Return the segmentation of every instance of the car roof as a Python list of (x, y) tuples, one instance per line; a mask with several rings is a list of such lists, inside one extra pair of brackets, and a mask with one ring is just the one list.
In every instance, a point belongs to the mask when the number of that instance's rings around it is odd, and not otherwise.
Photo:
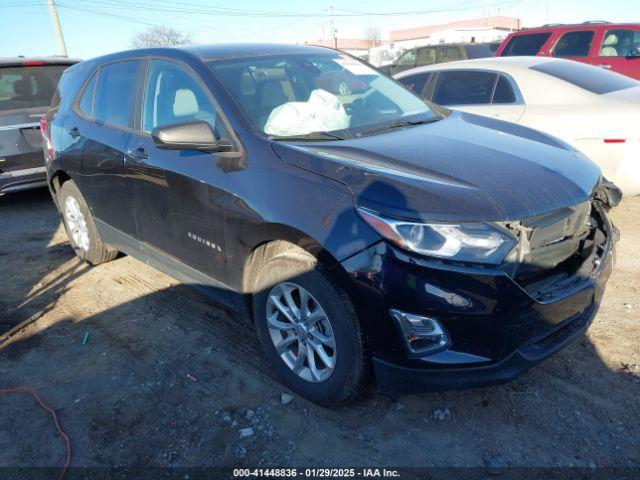
[(72, 58), (61, 56), (29, 57), (19, 56), (14, 57), (0, 57), (0, 67), (36, 66), (41, 65), (71, 65), (80, 62), (80, 59)]
[(511, 57), (493, 57), (465, 60), (435, 64), (426, 66), (419, 67), (404, 71), (393, 77), (401, 78), (418, 73), (454, 69), (467, 69), (498, 70), (507, 73), (527, 69), (540, 64), (552, 62), (570, 62), (571, 60), (538, 56), (513, 56)]
[(102, 63), (107, 61), (127, 58), (135, 56), (158, 55), (174, 56), (180, 52), (189, 54), (198, 58), (203, 61), (228, 60), (232, 59), (279, 55), (304, 54), (325, 54), (337, 51), (326, 47), (306, 45), (298, 45), (267, 43), (221, 43), (219, 44), (210, 44), (166, 47), (135, 49), (114, 53), (99, 57), (90, 60), (91, 63)]
[(640, 23), (612, 23), (604, 21), (590, 21), (592, 22), (587, 22), (575, 24), (547, 24), (539, 27), (525, 28), (517, 32), (513, 32), (510, 36), (515, 36), (553, 31), (558, 30), (565, 30), (569, 29), (573, 30), (588, 29), (608, 29), (631, 28), (639, 28)]

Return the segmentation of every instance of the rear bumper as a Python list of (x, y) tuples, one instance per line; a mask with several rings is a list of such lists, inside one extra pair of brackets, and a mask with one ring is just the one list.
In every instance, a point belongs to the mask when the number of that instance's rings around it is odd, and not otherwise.
[(44, 166), (40, 167), (9, 171), (0, 173), (0, 194), (13, 192), (30, 189), (45, 187), (47, 184), (46, 170)]

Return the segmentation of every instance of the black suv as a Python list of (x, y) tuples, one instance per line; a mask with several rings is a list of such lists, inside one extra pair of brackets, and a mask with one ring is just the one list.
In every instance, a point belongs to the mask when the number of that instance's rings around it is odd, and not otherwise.
[(32, 58), (15, 57), (11, 58), (0, 58), (0, 194), (26, 189), (46, 186), (46, 175), (42, 150), (42, 139), (40, 133), (40, 119), (49, 107), (59, 79), (65, 69), (78, 61), (62, 57)]
[(444, 44), (416, 47), (403, 52), (393, 64), (380, 67), (379, 70), (391, 76), (403, 71), (417, 67), (441, 63), (470, 59), (492, 57), (500, 44), (490, 43), (466, 43), (464, 44)]
[(80, 258), (97, 265), (124, 252), (208, 292), (224, 304), (252, 316), (267, 357), (288, 386), (316, 403), (335, 404), (349, 400), (374, 377), (380, 389), (390, 394), (471, 386), (506, 381), (567, 345), (586, 330), (596, 312), (612, 266), (613, 234), (605, 209), (614, 192), (606, 189), (597, 166), (571, 147), (547, 135), (512, 124), (428, 105), (397, 83), (349, 55), (319, 47), (245, 44), (135, 50), (86, 61), (67, 69), (61, 80), (57, 97), (45, 120), (48, 178), (53, 197), (62, 213), (70, 243)]

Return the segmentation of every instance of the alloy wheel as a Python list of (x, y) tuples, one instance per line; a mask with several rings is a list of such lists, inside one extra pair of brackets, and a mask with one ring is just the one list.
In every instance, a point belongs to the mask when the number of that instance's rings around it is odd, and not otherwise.
[(291, 282), (283, 282), (273, 287), (268, 295), (266, 313), (267, 325), (271, 339), (278, 353), (287, 366), (302, 379), (314, 383), (322, 382), (328, 379), (335, 369), (337, 349), (333, 329), (329, 319), (319, 302), (305, 289), (301, 286)]
[(80, 208), (78, 201), (72, 196), (68, 196), (65, 201), (65, 218), (70, 234), (75, 245), (86, 253), (89, 250), (90, 246), (89, 232), (85, 218)]

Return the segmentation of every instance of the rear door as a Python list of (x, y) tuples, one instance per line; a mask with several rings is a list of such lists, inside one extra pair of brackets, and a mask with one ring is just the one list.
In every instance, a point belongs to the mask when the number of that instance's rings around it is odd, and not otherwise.
[(640, 57), (639, 53), (640, 45), (640, 27), (633, 28), (619, 28), (606, 30), (601, 37), (593, 63), (596, 66), (614, 71), (621, 74), (640, 80)]
[(592, 63), (593, 53), (596, 47), (596, 32), (592, 29), (577, 29), (565, 32), (556, 41), (551, 51), (551, 55), (557, 58), (561, 58), (579, 61), (586, 63)]
[(70, 65), (44, 65), (44, 62), (25, 62), (27, 65), (0, 67), (0, 174), (10, 172), (14, 173), (38, 170), (44, 173), (44, 159), (42, 151), (42, 143), (39, 131), (39, 119), (48, 109), (62, 72)]
[(474, 70), (446, 70), (440, 72), (434, 85), (432, 96), (433, 102), (470, 113), (493, 117), (512, 122), (517, 122), (524, 112), (524, 102), (515, 82), (512, 78), (497, 72)]
[(224, 167), (229, 156), (237, 156), (239, 152), (214, 153), (191, 150), (170, 150), (158, 148), (150, 135), (155, 127), (197, 120), (206, 121), (220, 138), (231, 139), (230, 131), (209, 90), (194, 71), (185, 64), (170, 59), (154, 58), (149, 63), (142, 103), (142, 113), (138, 120), (140, 124), (130, 143), (127, 159), (133, 182), (134, 201), (139, 239), (146, 244), (221, 282), (226, 282), (225, 211), (229, 197), (226, 192), (228, 172)]
[(66, 137), (65, 160), (79, 188), (86, 199), (95, 218), (128, 235), (135, 236), (136, 231), (132, 205), (131, 185), (125, 163), (125, 154), (131, 140), (135, 105), (134, 101), (141, 71), (142, 61), (137, 59), (119, 61), (103, 65), (90, 75), (73, 106), (74, 113), (65, 119), (62, 135)]

